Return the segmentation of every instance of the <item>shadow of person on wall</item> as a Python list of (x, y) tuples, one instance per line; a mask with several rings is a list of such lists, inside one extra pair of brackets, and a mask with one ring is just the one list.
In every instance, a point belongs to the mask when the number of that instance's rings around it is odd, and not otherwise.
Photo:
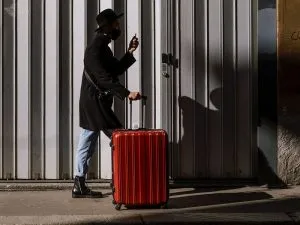
[[(206, 163), (198, 159), (200, 158), (203, 159), (207, 157), (207, 153), (205, 150), (205, 141), (206, 135), (204, 126), (205, 122), (204, 118), (206, 118), (206, 108), (201, 105), (197, 103), (192, 99), (183, 95), (181, 98), (180, 96), (178, 101), (182, 116), (182, 131), (183, 135), (181, 139), (180, 143), (176, 143), (176, 148), (174, 145), (180, 156), (179, 158), (180, 162), (173, 166), (177, 167), (179, 166), (181, 174), (175, 174), (179, 177), (189, 177), (192, 170), (196, 170), (197, 172), (196, 177), (202, 177), (207, 175), (206, 167)], [(199, 151), (194, 151), (194, 144)], [(198, 138), (194, 141), (194, 134)]]
[[(174, 153), (180, 155), (173, 161), (172, 170), (178, 171), (178, 166), (180, 169), (180, 174), (175, 174), (174, 181), (180, 180), (180, 177), (186, 177), (208, 180), (211, 175), (211, 170), (223, 170), (221, 175), (222, 179), (234, 179), (238, 178), (240, 172), (237, 163), (234, 139), (234, 123), (230, 128), (222, 128), (222, 119), (224, 124), (229, 124), (224, 122), (225, 118), (221, 118), (223, 88), (220, 87), (213, 90), (210, 94), (210, 107), (208, 108), (191, 98), (186, 96), (182, 96), (178, 98), (179, 105), (182, 115), (182, 130), (183, 134), (180, 143), (173, 143)], [(257, 145), (257, 159), (258, 165), (256, 177), (259, 185), (263, 185), (267, 184), (269, 188), (287, 188), (286, 184), (279, 178), (270, 165), (263, 151)], [(211, 149), (219, 150), (226, 141), (227, 141), (222, 150), (222, 157), (216, 150), (212, 154)], [(194, 171), (193, 177), (191, 175), (191, 171)], [(220, 133), (223, 129), (223, 134)]]
[[(179, 97), (178, 101), (182, 116), (182, 128), (183, 135), (180, 142), (176, 147), (180, 154), (180, 163), (173, 166), (180, 166), (182, 172), (181, 176), (185, 177), (194, 170), (194, 177), (198, 178), (207, 179), (213, 175), (226, 178), (233, 178), (237, 176), (237, 172), (235, 167), (234, 134), (234, 124), (225, 129), (221, 127), (229, 123), (227, 121), (222, 124), (222, 120), (227, 118), (222, 118), (222, 98), (223, 88), (219, 87), (211, 91), (209, 98), (208, 108), (204, 106), (190, 97), (184, 96)], [(222, 130), (229, 131), (222, 134)], [(222, 147), (222, 142), (227, 144)], [(234, 121), (233, 116), (230, 121)], [(219, 174), (221, 170), (224, 174)], [(218, 175), (211, 174), (213, 173)]]
[[(222, 98), (223, 88), (220, 87), (213, 90), (210, 94), (210, 107), (208, 108), (191, 98), (186, 96), (182, 96), (178, 99), (182, 117), (182, 129), (183, 135), (180, 143), (175, 143), (173, 146), (179, 154), (176, 164), (173, 164), (173, 169), (178, 169), (179, 165), (181, 174), (176, 174), (179, 178), (190, 176), (191, 171), (196, 171), (193, 176), (205, 184), (212, 181), (208, 178), (212, 176), (211, 171), (220, 169), (223, 170), (221, 176), (224, 181), (219, 183), (220, 186), (227, 184), (239, 176), (239, 170), (234, 149), (229, 149), (230, 145), (222, 149), (223, 156), (218, 156), (215, 150), (215, 159), (211, 152), (211, 147), (221, 150), (222, 146), (221, 132), (222, 120), (227, 118), (222, 118)], [(231, 191), (237, 187), (228, 185), (224, 190), (228, 190), (232, 193), (212, 193), (206, 192), (204, 188), (198, 188), (192, 191), (188, 191), (184, 190), (175, 194), (171, 194), (169, 205), (169, 209), (176, 208), (185, 208), (232, 203), (244, 202), (267, 199), (271, 199), (272, 196), (263, 192), (251, 192)], [(284, 184), (273, 171), (262, 151), (257, 146), (258, 168), (258, 178), (259, 184), (266, 184), (270, 187), (284, 186)], [(219, 137), (215, 138), (214, 132), (220, 130)], [(234, 135), (234, 131), (232, 134), (223, 134), (223, 138)], [(238, 187), (244, 187), (241, 183)], [(236, 146), (233, 141), (232, 147)], [(223, 166), (218, 164), (223, 162)], [(175, 184), (178, 180), (174, 179)]]

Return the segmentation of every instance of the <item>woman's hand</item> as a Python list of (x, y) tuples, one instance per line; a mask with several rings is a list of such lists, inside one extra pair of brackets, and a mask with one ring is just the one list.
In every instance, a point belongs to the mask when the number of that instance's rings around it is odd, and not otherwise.
[(135, 35), (131, 40), (129, 44), (128, 52), (132, 54), (138, 47), (139, 46), (139, 42), (137, 36), (136, 38), (136, 33)]
[(133, 100), (137, 100), (141, 99), (141, 96), (139, 92), (130, 92), (130, 94), (128, 96), (129, 99), (135, 101)]

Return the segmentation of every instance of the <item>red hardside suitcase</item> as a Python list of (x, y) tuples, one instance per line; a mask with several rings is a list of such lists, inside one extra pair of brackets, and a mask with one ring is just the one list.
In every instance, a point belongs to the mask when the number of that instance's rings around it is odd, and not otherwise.
[[(168, 138), (167, 134), (164, 130), (146, 129), (139, 129), (135, 130), (129, 129), (117, 130), (113, 132), (111, 146), (112, 144), (112, 177), (113, 203), (116, 209), (120, 210), (122, 205), (124, 205), (128, 208), (133, 207), (160, 207), (165, 208), (169, 199), (168, 174), (168, 154), (167, 150), (168, 142)], [(143, 116), (145, 111), (146, 99), (143, 96)], [(130, 113), (132, 119), (132, 102), (130, 102)]]

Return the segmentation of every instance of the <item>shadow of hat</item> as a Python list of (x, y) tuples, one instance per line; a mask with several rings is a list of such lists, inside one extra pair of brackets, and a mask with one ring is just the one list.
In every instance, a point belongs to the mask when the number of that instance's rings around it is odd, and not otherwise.
[[(220, 110), (222, 106), (222, 93), (223, 89), (222, 87), (218, 87), (211, 91), (210, 95), (210, 103), (212, 103), (215, 110)], [(193, 99), (189, 97), (185, 96), (180, 96), (178, 99), (179, 106), (183, 111), (190, 111), (194, 104), (197, 104), (197, 102)]]
[(211, 90), (210, 96), (210, 100), (212, 104), (213, 104), (216, 109), (217, 110), (221, 110), (222, 105), (222, 101), (223, 89), (222, 87), (219, 87), (217, 88), (212, 91)]

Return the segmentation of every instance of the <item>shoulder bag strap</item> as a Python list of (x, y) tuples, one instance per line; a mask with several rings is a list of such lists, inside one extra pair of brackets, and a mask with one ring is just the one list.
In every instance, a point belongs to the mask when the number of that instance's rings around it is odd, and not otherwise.
[(102, 93), (100, 89), (99, 88), (91, 78), (89, 74), (88, 74), (86, 70), (84, 70), (84, 72), (85, 76), (90, 83), (101, 93)]

